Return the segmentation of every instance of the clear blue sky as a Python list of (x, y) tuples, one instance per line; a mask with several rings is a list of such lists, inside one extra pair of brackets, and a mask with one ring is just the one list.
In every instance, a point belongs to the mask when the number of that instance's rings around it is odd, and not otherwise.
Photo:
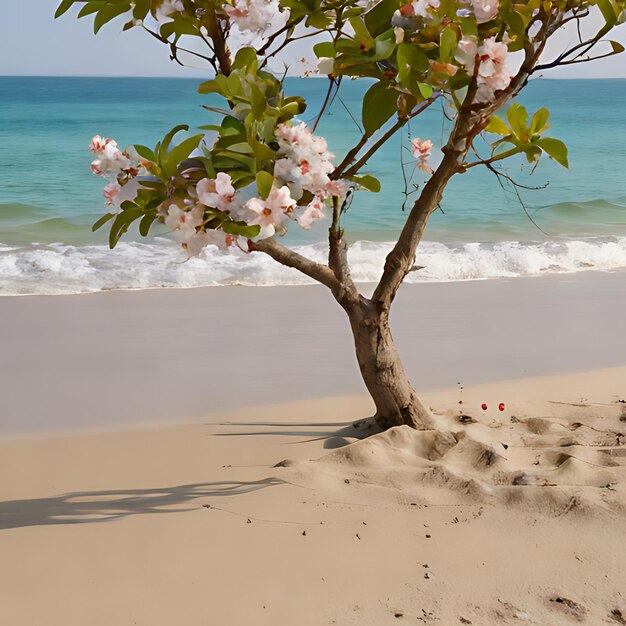
[[(97, 37), (93, 35), (91, 17), (77, 21), (70, 12), (55, 22), (53, 15), (58, 3), (54, 0), (20, 0), (11, 2), (3, 2), (2, 13), (3, 32), (0, 41), (0, 75), (165, 76), (201, 76), (207, 74), (206, 70), (184, 69), (169, 60), (168, 49), (145, 33), (138, 30), (121, 33), (122, 20), (106, 25)], [(626, 78), (626, 53), (596, 62), (557, 69), (545, 75), (551, 77), (617, 77)], [(564, 32), (548, 52), (557, 53), (558, 49), (575, 40), (573, 32)], [(619, 27), (613, 37), (626, 45), (626, 25)]]

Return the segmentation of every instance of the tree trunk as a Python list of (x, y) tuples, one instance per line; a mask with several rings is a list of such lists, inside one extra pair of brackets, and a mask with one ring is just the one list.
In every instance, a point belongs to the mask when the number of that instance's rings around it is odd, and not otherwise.
[(347, 308), (354, 339), (357, 358), (363, 379), (376, 407), (375, 419), (380, 428), (385, 430), (394, 426), (405, 425), (418, 429), (427, 429), (433, 427), (432, 414), (421, 402), (406, 376), (400, 357), (392, 337), (389, 325), (388, 310), (378, 311), (370, 301), (362, 299), (359, 305)]

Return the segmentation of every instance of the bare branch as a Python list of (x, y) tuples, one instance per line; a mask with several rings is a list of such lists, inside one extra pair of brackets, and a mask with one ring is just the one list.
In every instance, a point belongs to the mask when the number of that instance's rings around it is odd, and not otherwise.
[(272, 238), (268, 238), (257, 242), (248, 241), (249, 251), (256, 251), (265, 253), (276, 261), (284, 265), (298, 270), (304, 274), (326, 286), (334, 292), (340, 292), (340, 285), (333, 271), (327, 266), (316, 262), (280, 244)]

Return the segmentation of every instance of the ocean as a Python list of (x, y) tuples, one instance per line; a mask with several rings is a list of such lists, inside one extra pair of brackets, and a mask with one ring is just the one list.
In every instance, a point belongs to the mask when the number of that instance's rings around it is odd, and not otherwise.
[[(103, 181), (90, 173), (88, 144), (94, 133), (112, 137), (122, 146), (137, 143), (152, 145), (177, 123), (187, 123), (191, 128), (217, 121), (215, 115), (200, 107), (210, 99), (196, 94), (196, 79), (120, 78), (0, 77), (0, 295), (76, 293), (105, 290), (232, 285), (287, 285), (308, 283), (308, 279), (258, 254), (233, 253), (225, 256), (210, 247), (199, 257), (188, 260), (160, 226), (148, 240), (132, 234), (111, 252), (106, 243), (106, 232), (91, 233), (91, 224), (104, 212)], [(447, 281), (540, 275), (554, 272), (613, 271), (626, 266), (626, 80), (552, 80), (540, 78), (532, 81), (519, 100), (532, 111), (544, 105), (551, 111), (551, 135), (567, 142), (571, 167), (567, 171), (545, 157), (533, 174), (522, 160), (507, 162), (506, 171), (515, 181), (542, 189), (519, 191), (501, 186), (493, 174), (479, 166), (455, 178), (446, 191), (441, 207), (432, 217), (416, 261), (425, 268), (410, 275), (409, 281)], [(367, 170), (381, 178), (382, 190), (378, 193), (357, 192), (343, 222), (351, 244), (350, 255), (356, 280), (370, 283), (379, 277), (384, 259), (407, 214), (401, 209), (405, 198), (400, 155), (409, 138), (407, 133), (389, 142), (371, 161)], [(341, 158), (359, 136), (360, 100), (368, 85), (365, 81), (347, 81), (317, 129), (328, 140), (331, 151)], [(315, 259), (324, 260), (326, 231), (323, 222), (310, 232), (294, 227), (284, 241)], [(306, 96), (309, 108), (300, 118), (310, 122), (319, 109), (327, 85), (319, 79), (287, 78), (286, 91)], [(440, 109), (433, 107), (411, 125), (411, 137), (431, 138), (437, 148), (444, 140), (447, 125)], [(416, 176), (410, 184), (423, 182)]]

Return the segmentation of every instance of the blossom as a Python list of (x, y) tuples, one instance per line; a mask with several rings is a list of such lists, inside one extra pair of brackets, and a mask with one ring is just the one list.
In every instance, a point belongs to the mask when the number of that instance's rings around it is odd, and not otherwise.
[(251, 225), (258, 225), (262, 228), (259, 233), (254, 239), (258, 240), (270, 237), (284, 229), (284, 225), (287, 219), (288, 213), (292, 212), (297, 202), (291, 196), (289, 188), (286, 185), (279, 188), (273, 187), (265, 200), (258, 198), (252, 198), (245, 204), (250, 214), (247, 223)]
[(440, 5), (440, 0), (416, 0), (412, 2), (413, 15), (418, 16), (423, 18), (427, 18), (431, 16), (431, 10), (437, 10)]
[(411, 143), (412, 145), (411, 151), (412, 155), (418, 159), (417, 165), (418, 169), (428, 173), (432, 173), (432, 169), (427, 161), (430, 158), (433, 145), (431, 140), (423, 140), (419, 138), (414, 138)]
[(104, 139), (97, 135), (92, 140), (90, 144), (90, 149), (96, 156), (91, 165), (91, 169), (94, 174), (101, 176), (107, 176), (114, 178), (126, 170), (131, 169), (131, 163), (127, 156), (120, 150), (116, 142), (108, 138)]
[(156, 10), (156, 19), (160, 22), (168, 21), (174, 13), (182, 13), (186, 10), (181, 0), (164, 0), (161, 4)]
[(227, 211), (230, 209), (235, 197), (235, 190), (232, 184), (232, 179), (227, 173), (219, 172), (215, 179), (204, 178), (197, 183), (196, 190), (197, 196), (201, 203), (208, 207), (214, 208), (223, 211)]
[(473, 10), (477, 23), (480, 24), (491, 21), (497, 16), (499, 7), (498, 0), (472, 0)]
[(275, 135), (279, 145), (278, 156), (274, 169), (274, 176), (282, 183), (288, 185), (294, 198), (300, 198), (305, 190), (315, 195), (320, 195), (324, 198), (334, 194), (329, 191), (332, 182), (329, 175), (334, 169), (331, 159), (335, 156), (328, 151), (328, 147), (324, 138), (312, 134), (308, 127), (303, 123), (292, 125), (283, 123), (277, 126)]
[(227, 15), (232, 23), (237, 26), (240, 32), (248, 32), (256, 34), (261, 34), (270, 27), (277, 26), (277, 17), (282, 21), (281, 26), (286, 22), (287, 17), (286, 13), (282, 13), (280, 7), (278, 0), (235, 0), (233, 5), (223, 3), (222, 8)]
[(175, 204), (171, 204), (164, 219), (166, 226), (175, 232), (176, 239), (181, 243), (187, 243), (197, 233), (197, 228), (203, 225), (204, 215), (204, 207), (196, 205), (189, 210), (182, 208)]
[(481, 47), (473, 39), (462, 39), (459, 43), (456, 53), (456, 60), (464, 66), (467, 73), (473, 75), (476, 60), (478, 56), (479, 64), (477, 76), (477, 90), (475, 102), (482, 103), (493, 101), (496, 92), (505, 89), (509, 86), (512, 76), (506, 65), (508, 50), (506, 43), (496, 41), (494, 36), (483, 41)]
[(310, 229), (314, 221), (314, 220), (323, 218), (324, 214), (323, 210), (324, 206), (323, 200), (317, 195), (307, 206), (302, 214), (297, 219), (300, 226), (305, 229)]
[(317, 69), (320, 74), (327, 75), (332, 75), (334, 68), (334, 58), (330, 57), (321, 57), (318, 62)]

